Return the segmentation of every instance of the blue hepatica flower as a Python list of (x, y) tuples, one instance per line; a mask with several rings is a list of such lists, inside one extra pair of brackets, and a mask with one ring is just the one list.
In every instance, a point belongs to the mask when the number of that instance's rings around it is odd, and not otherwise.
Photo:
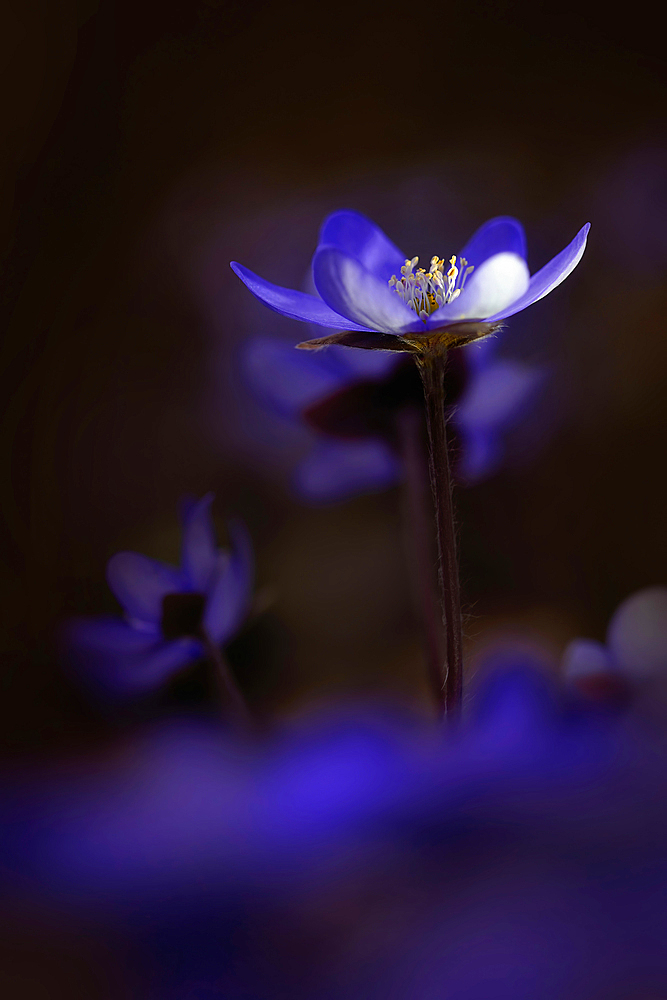
[[(254, 337), (244, 347), (244, 371), (252, 390), (268, 409), (291, 422), (304, 423), (318, 432), (311, 449), (296, 467), (292, 481), (297, 495), (311, 502), (332, 502), (394, 486), (402, 477), (403, 469), (396, 433), (398, 412), (408, 405), (421, 406), (422, 392), (419, 377), (412, 360), (390, 352), (351, 351), (336, 344), (321, 352), (299, 352), (272, 337)], [(495, 358), (495, 340), (487, 339), (473, 350), (453, 355), (446, 376), (446, 397), (452, 405), (451, 423), (458, 439), (456, 477), (469, 483), (480, 481), (495, 472), (503, 455), (503, 434), (521, 419), (543, 380), (543, 370), (520, 361)]]
[(526, 262), (526, 241), (522, 225), (510, 216), (491, 219), (474, 234), (456, 258), (432, 257), (428, 271), (417, 268), (418, 257), (407, 258), (375, 224), (357, 212), (344, 210), (326, 218), (311, 266), (316, 296), (275, 285), (234, 261), (230, 266), (257, 298), (283, 316), (333, 329), (340, 332), (302, 345), (316, 348), (334, 343), (367, 348), (409, 351), (419, 350), (419, 339), (440, 333), (450, 346), (458, 346), (487, 335), (502, 321), (542, 299), (568, 276), (583, 256), (589, 225), (585, 225), (569, 245), (531, 277)]
[(253, 574), (252, 549), (246, 530), (240, 522), (232, 522), (229, 527), (232, 549), (228, 551), (217, 549), (210, 512), (212, 493), (197, 501), (187, 500), (182, 507), (182, 556), (179, 568), (133, 552), (121, 552), (111, 558), (107, 567), (107, 581), (124, 611), (124, 617), (106, 616), (70, 621), (65, 630), (65, 642), (69, 657), (87, 683), (109, 695), (123, 696), (144, 693), (159, 686), (180, 669), (204, 655), (207, 640), (221, 646), (233, 636), (248, 610)]

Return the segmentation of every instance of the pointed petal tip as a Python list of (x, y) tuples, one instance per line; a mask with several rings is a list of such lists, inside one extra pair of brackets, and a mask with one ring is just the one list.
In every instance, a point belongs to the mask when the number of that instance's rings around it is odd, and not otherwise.
[(591, 222), (587, 222), (578, 231), (570, 245), (585, 246), (591, 226)]
[(231, 551), (218, 551), (217, 570), (208, 590), (204, 620), (204, 625), (216, 642), (221, 643), (226, 642), (236, 632), (247, 615), (251, 604), (254, 574), (254, 556), (251, 536), (244, 522), (238, 518), (232, 518), (227, 523)]
[(586, 247), (587, 236), (590, 229), (590, 223), (586, 223), (566, 247), (539, 270), (531, 276), (529, 286), (525, 293), (508, 307), (489, 319), (494, 320), (506, 319), (540, 300), (552, 291), (565, 280), (578, 264), (582, 258)]
[(461, 251), (461, 257), (465, 258), (468, 263), (478, 268), (490, 257), (501, 252), (512, 252), (517, 254), (525, 260), (527, 251), (526, 237), (522, 223), (514, 217), (507, 215), (499, 215), (488, 220), (477, 229)]
[(203, 508), (209, 508), (215, 498), (215, 494), (210, 491), (201, 497), (191, 493), (184, 494), (179, 498), (178, 505), (179, 520), (184, 528), (189, 523), (196, 512)]
[(123, 550), (113, 554), (107, 561), (105, 572), (105, 577), (109, 586), (113, 588), (111, 581), (114, 579), (119, 568), (124, 565), (128, 557), (134, 558), (137, 554), (129, 550)]
[(207, 491), (197, 502), (197, 507), (210, 507), (215, 497), (215, 493), (212, 491)]
[(181, 549), (181, 564), (183, 572), (194, 590), (205, 591), (213, 573), (217, 556), (217, 548), (215, 530), (210, 509), (214, 498), (214, 493), (210, 491), (183, 511), (183, 529)]
[(232, 261), (230, 265), (235, 274), (239, 277), (253, 295), (272, 310), (288, 318), (334, 329), (346, 329), (367, 330), (330, 308), (320, 297), (273, 284), (239, 263)]

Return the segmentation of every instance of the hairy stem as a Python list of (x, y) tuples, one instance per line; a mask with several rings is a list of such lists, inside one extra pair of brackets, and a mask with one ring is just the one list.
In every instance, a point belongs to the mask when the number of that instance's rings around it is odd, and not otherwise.
[(438, 573), (445, 640), (443, 705), (445, 714), (453, 717), (460, 712), (462, 694), (462, 650), (460, 593), (452, 496), (452, 489), (446, 431), (444, 377), (447, 358), (446, 353), (436, 348), (417, 356), (416, 360), (423, 383), (429, 444), (429, 469), (435, 514), (438, 557)]
[(415, 602), (422, 626), (429, 683), (438, 709), (444, 713), (445, 705), (444, 639), (439, 597), (436, 587), (435, 565), (436, 561), (433, 532), (433, 523), (429, 481), (429, 469), (424, 430), (424, 420), (421, 408), (413, 405), (405, 407), (398, 411), (396, 419), (398, 438), (405, 471), (405, 509), (403, 521), (405, 526), (406, 546)]

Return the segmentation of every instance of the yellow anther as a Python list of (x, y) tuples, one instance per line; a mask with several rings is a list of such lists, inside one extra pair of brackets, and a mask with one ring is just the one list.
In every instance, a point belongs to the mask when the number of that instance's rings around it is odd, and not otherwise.
[(392, 276), (387, 285), (396, 292), (406, 305), (424, 321), (435, 311), (458, 297), (468, 276), (473, 269), (462, 257), (459, 262), (461, 270), (456, 265), (457, 257), (453, 256), (449, 259), (450, 269), (445, 273), (445, 259), (434, 255), (430, 261), (430, 269), (420, 268), (415, 269), (420, 257), (408, 258), (400, 269), (402, 277)]

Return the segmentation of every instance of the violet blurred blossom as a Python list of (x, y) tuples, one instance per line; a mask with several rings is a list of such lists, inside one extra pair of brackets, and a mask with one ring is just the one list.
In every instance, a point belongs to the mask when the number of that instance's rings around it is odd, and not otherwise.
[(419, 258), (408, 259), (373, 222), (356, 212), (344, 210), (331, 214), (324, 222), (311, 267), (316, 295), (277, 286), (235, 262), (230, 265), (253, 294), (272, 309), (287, 317), (344, 332), (303, 346), (313, 347), (337, 342), (370, 349), (415, 351), (414, 338), (461, 327), (461, 334), (453, 337), (457, 345), (488, 334), (501, 322), (543, 298), (570, 274), (584, 253), (589, 224), (584, 226), (570, 244), (531, 277), (526, 262), (526, 242), (522, 224), (510, 217), (497, 217), (486, 223), (472, 236), (458, 257), (451, 257), (449, 270), (445, 270), (445, 259), (433, 258), (429, 270), (413, 272)]
[[(396, 416), (407, 404), (421, 408), (423, 396), (419, 376), (411, 360), (385, 351), (354, 351), (335, 345), (318, 352), (296, 352), (294, 348), (271, 337), (253, 337), (246, 345), (243, 356), (244, 372), (251, 389), (267, 409), (294, 423), (304, 423), (317, 433), (307, 454), (299, 461), (293, 474), (293, 487), (298, 496), (310, 502), (332, 502), (394, 486), (402, 477), (403, 471), (396, 433)], [(495, 357), (496, 341), (490, 338), (466, 351), (452, 353), (446, 378), (446, 395), (451, 404), (451, 425), (458, 439), (456, 477), (468, 483), (479, 482), (495, 472), (503, 459), (503, 434), (518, 423), (529, 407), (545, 374), (535, 365)]]
[(635, 684), (653, 680), (667, 680), (667, 587), (656, 586), (640, 590), (621, 603), (609, 623), (605, 643), (586, 638), (575, 639), (566, 648), (563, 658), (563, 673), (569, 680), (580, 684), (608, 678)]
[(70, 620), (62, 631), (65, 654), (85, 684), (107, 696), (123, 697), (142, 694), (160, 686), (178, 671), (204, 655), (207, 640), (221, 646), (235, 634), (248, 611), (252, 591), (253, 561), (250, 539), (242, 522), (234, 521), (228, 526), (232, 547), (230, 551), (217, 548), (210, 511), (213, 495), (209, 493), (200, 500), (186, 500), (182, 505), (182, 532), (181, 565), (176, 567), (134, 552), (121, 552), (112, 557), (107, 566), (107, 582), (124, 611), (123, 617), (110, 615)]
[(3, 780), (3, 871), (6, 905), (25, 909), (26, 900), (128, 938), (150, 982), (142, 996), (164, 1000), (205, 997), (328, 1000), (595, 1000), (663, 994), (667, 987), (667, 748), (663, 735), (630, 709), (626, 717), (594, 710), (558, 691), (529, 664), (504, 663), (487, 679), (459, 733), (426, 728), (394, 711), (349, 708), (291, 723), (263, 743), (238, 742), (207, 726), (172, 723), (135, 738), (117, 758), (68, 773), (12, 773)]

